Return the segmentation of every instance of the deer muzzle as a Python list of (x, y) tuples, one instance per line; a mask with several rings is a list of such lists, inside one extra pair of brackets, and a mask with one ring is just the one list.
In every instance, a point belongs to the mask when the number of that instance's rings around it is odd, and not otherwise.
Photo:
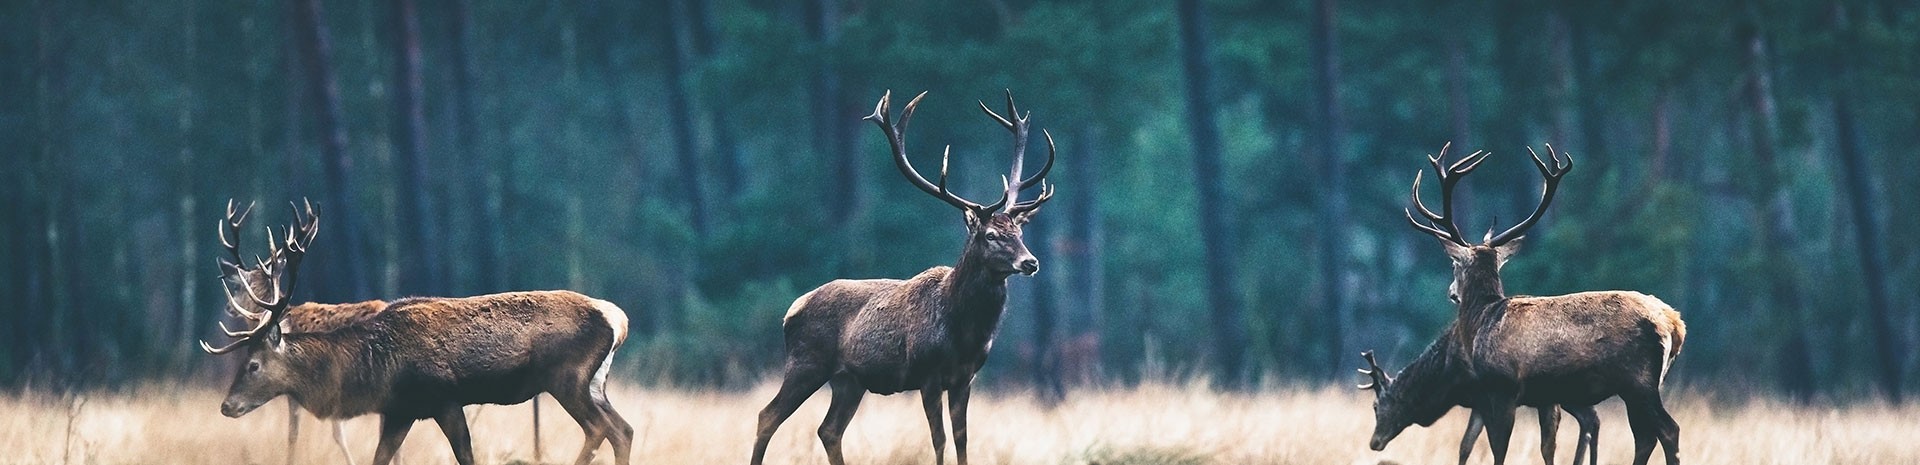
[(223, 402), (221, 406), (221, 411), (222, 415), (232, 418), (238, 418), (250, 412), (263, 404), (261, 403), (250, 402), (244, 403), (230, 399)]
[(1018, 262), (1016, 265), (1016, 269), (1021, 273), (1028, 276), (1035, 275), (1039, 269), (1039, 263), (1037, 258), (1027, 257)]

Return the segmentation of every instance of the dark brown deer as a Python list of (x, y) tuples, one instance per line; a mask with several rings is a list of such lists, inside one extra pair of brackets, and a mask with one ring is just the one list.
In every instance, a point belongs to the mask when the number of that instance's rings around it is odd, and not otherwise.
[(869, 119), (886, 134), (896, 166), (918, 188), (963, 211), (967, 233), (959, 260), (953, 267), (933, 267), (909, 279), (835, 280), (803, 295), (792, 304), (783, 321), (786, 348), (785, 377), (777, 395), (761, 412), (751, 464), (761, 465), (773, 432), (809, 397), (824, 384), (832, 385), (832, 402), (818, 432), (831, 465), (843, 465), (840, 440), (865, 393), (887, 394), (919, 390), (929, 425), (937, 463), (944, 463), (945, 437), (939, 396), (947, 394), (957, 462), (967, 464), (967, 412), (971, 381), (986, 359), (1005, 309), (1007, 280), (1014, 273), (1033, 275), (1040, 264), (1022, 242), (1022, 227), (1053, 194), (1049, 185), (1032, 201), (1017, 200), (1020, 190), (1042, 184), (1053, 163), (1054, 145), (1048, 134), (1048, 162), (1033, 178), (1021, 178), (1021, 164), (1028, 136), (1028, 117), (1016, 109), (1009, 91), (1006, 118), (981, 105), (981, 109), (1014, 135), (1013, 164), (1000, 201), (983, 206), (947, 191), (945, 154), (938, 185), (927, 181), (909, 163), (903, 133), (924, 92), (906, 105), (896, 125), (890, 118), (889, 94), (883, 95)]
[[(1412, 424), (1430, 426), (1455, 406), (1471, 407), (1475, 397), (1460, 373), (1448, 373), (1447, 354), (1440, 352), (1448, 346), (1437, 342), (1403, 370), (1401, 377), (1411, 381), (1400, 386), (1376, 362), (1371, 351), (1361, 354), (1370, 367), (1359, 370), (1362, 375), (1371, 377), (1370, 381), (1358, 387), (1363, 390), (1373, 390), (1376, 394), (1377, 427), (1370, 447), (1379, 451), (1406, 427)], [(1559, 405), (1562, 409), (1573, 416), (1580, 427), (1574, 465), (1582, 464), (1582, 459), (1592, 457), (1588, 464), (1597, 464), (1597, 449), (1593, 448), (1599, 429), (1598, 418), (1591, 405)], [(1554, 404), (1534, 405), (1523, 398), (1519, 405), (1527, 405), (1537, 410), (1541, 431), (1541, 452), (1546, 465), (1554, 464), (1559, 417)], [(1482, 414), (1473, 411), (1459, 448), (1459, 464), (1466, 465), (1484, 426)], [(1447, 396), (1428, 396), (1435, 391), (1448, 392)]]
[(617, 463), (628, 464), (633, 430), (608, 403), (604, 388), (613, 353), (626, 339), (627, 315), (611, 303), (566, 291), (517, 292), (466, 298), (410, 298), (392, 302), (387, 309), (325, 332), (293, 333), (284, 328), (290, 314), (288, 298), (307, 248), (317, 233), (317, 217), (309, 204), (303, 212), (296, 207), (294, 226), (286, 228), (285, 243), (274, 243), (269, 260), (257, 260), (253, 271), (223, 265), (224, 276), (237, 284), (229, 290), (229, 309), (254, 325), (245, 331), (223, 330), (237, 341), (218, 348), (202, 342), (203, 349), (212, 354), (242, 351), (246, 356), (220, 409), (226, 416), (240, 417), (275, 397), (287, 395), (319, 418), (334, 419), (381, 413), (381, 438), (373, 460), (374, 465), (388, 465), (414, 421), (433, 418), (448, 438), (457, 462), (467, 465), (474, 463), (462, 406), (482, 403), (511, 404), (525, 401), (542, 392), (551, 393), (585, 430), (585, 444), (575, 463), (588, 464), (602, 440), (612, 443)]
[[(1545, 180), (1542, 197), (1531, 216), (1497, 235), (1489, 231), (1480, 244), (1468, 244), (1455, 223), (1452, 211), (1452, 188), (1491, 154), (1479, 151), (1442, 168), (1445, 152), (1428, 158), (1441, 180), (1442, 213), (1433, 213), (1418, 200), (1420, 175), (1414, 181), (1413, 207), (1406, 215), (1414, 227), (1439, 239), (1451, 259), (1454, 275), (1448, 296), (1456, 305), (1457, 318), (1436, 341), (1393, 381), (1368, 358), (1376, 390), (1376, 426), (1372, 446), (1378, 450), (1411, 423), (1427, 424), (1464, 399), (1483, 420), (1495, 463), (1503, 463), (1516, 405), (1589, 407), (1615, 395), (1625, 401), (1636, 443), (1635, 465), (1646, 464), (1656, 443), (1665, 450), (1668, 464), (1678, 464), (1678, 426), (1663, 406), (1659, 387), (1684, 342), (1685, 326), (1678, 312), (1655, 297), (1632, 291), (1602, 291), (1543, 297), (1506, 295), (1498, 271), (1518, 248), (1522, 235), (1540, 219), (1573, 163), (1548, 147), (1552, 167), (1535, 154), (1532, 159)], [(1425, 221), (1412, 217), (1417, 209)]]

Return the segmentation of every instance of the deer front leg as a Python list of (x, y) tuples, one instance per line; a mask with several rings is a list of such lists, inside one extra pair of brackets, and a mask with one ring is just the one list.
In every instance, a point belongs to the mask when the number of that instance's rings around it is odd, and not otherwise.
[(943, 414), (940, 403), (941, 390), (933, 385), (921, 389), (921, 395), (924, 409), (930, 429), (932, 445), (936, 459), (936, 465), (944, 465), (944, 455), (946, 439)]
[(447, 438), (457, 463), (461, 465), (473, 465), (474, 461), (467, 422), (461, 406), (453, 405), (444, 410), (433, 418)]
[(1478, 410), (1469, 409), (1470, 413), (1469, 422), (1460, 444), (1459, 455), (1459, 464), (1463, 465), (1467, 464), (1473, 449), (1484, 427), (1484, 421)]
[(1583, 458), (1588, 465), (1597, 465), (1597, 437), (1599, 430), (1599, 419), (1591, 406), (1571, 406), (1563, 405), (1561, 408), (1574, 417), (1580, 428), (1579, 439), (1576, 446), (1576, 458), (1572, 465), (1581, 465)]
[(373, 461), (373, 465), (389, 465), (414, 422), (411, 418), (401, 418), (389, 415), (382, 415), (381, 424), (380, 438)]
[(967, 411), (970, 393), (970, 378), (967, 382), (959, 383), (948, 391), (948, 399), (952, 429), (953, 442), (955, 447), (957, 464), (962, 465), (967, 465), (968, 461), (967, 456), (968, 431), (967, 422)]
[(1514, 397), (1510, 395), (1494, 394), (1489, 394), (1483, 404), (1474, 407), (1474, 411), (1482, 415), (1488, 437), (1493, 463), (1499, 465), (1503, 464), (1511, 434), (1516, 406)]
[(343, 427), (343, 422), (337, 419), (331, 421), (333, 439), (345, 458), (348, 465), (357, 465), (349, 448), (344, 438)]
[(296, 451), (296, 444), (298, 435), (299, 421), (298, 413), (299, 409), (298, 403), (291, 396), (287, 397), (288, 413), (288, 431), (287, 446), (286, 465), (292, 465), (295, 463)]
[(1556, 446), (1557, 426), (1560, 419), (1560, 412), (1552, 405), (1536, 408), (1539, 417), (1541, 436), (1541, 451), (1545, 465), (1553, 465)]

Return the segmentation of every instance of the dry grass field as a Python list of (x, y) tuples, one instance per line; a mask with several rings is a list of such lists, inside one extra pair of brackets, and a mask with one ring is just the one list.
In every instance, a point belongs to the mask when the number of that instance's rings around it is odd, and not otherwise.
[[(988, 391), (974, 395), (971, 456), (979, 464), (1451, 464), (1466, 415), (1457, 410), (1432, 428), (1410, 428), (1383, 453), (1365, 449), (1372, 422), (1368, 396), (1342, 388), (1223, 395), (1194, 385), (1149, 385), (1135, 388), (1075, 391), (1065, 403), (1048, 409), (1026, 394)], [(126, 394), (89, 396), (75, 410), (72, 398), (16, 393), (0, 399), (0, 464), (281, 464), (285, 453), (285, 405), (278, 400), (239, 420), (217, 414), (221, 393), (210, 389), (149, 388)], [(1796, 407), (1770, 400), (1712, 400), (1683, 392), (1668, 396), (1683, 430), (1683, 459), (1692, 464), (1920, 464), (1920, 405), (1894, 409), (1872, 404), (1820, 408)], [(719, 393), (624, 388), (613, 391), (614, 403), (636, 428), (635, 464), (745, 464), (757, 411), (772, 394), (771, 384), (749, 392)], [(844, 440), (851, 464), (931, 464), (928, 434), (917, 395), (869, 396)], [(522, 405), (469, 407), (477, 458), (489, 464), (530, 463), (529, 407)], [(769, 452), (771, 464), (821, 464), (826, 462), (813, 433), (828, 404), (822, 391), (780, 430)], [(550, 399), (544, 399), (545, 463), (568, 463), (579, 446), (580, 432)], [(406, 464), (453, 463), (444, 439), (431, 421), (416, 424), (399, 460)], [(1632, 439), (1618, 400), (1603, 403), (1602, 463), (1627, 463)], [(345, 463), (326, 436), (325, 425), (307, 418), (298, 450), (302, 463)], [(1539, 464), (1537, 430), (1530, 409), (1522, 411), (1510, 463)], [(349, 420), (346, 433), (361, 464), (369, 460), (376, 440), (373, 418)], [(1570, 463), (1575, 426), (1569, 417), (1562, 422), (1560, 463)], [(1475, 461), (1489, 464), (1483, 443)], [(611, 452), (603, 448), (599, 463), (610, 462)]]

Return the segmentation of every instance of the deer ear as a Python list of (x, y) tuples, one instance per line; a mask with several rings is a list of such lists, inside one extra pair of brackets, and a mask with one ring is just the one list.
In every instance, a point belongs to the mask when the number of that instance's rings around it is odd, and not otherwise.
[(986, 217), (984, 217), (978, 212), (970, 208), (962, 209), (965, 215), (966, 226), (969, 231), (974, 231), (979, 229), (979, 227), (985, 224)]
[(1441, 239), (1437, 241), (1440, 242), (1447, 254), (1454, 263), (1469, 263), (1472, 261), (1473, 253), (1472, 249), (1468, 247), (1459, 245), (1447, 240)]
[(1521, 247), (1526, 237), (1522, 236), (1513, 239), (1504, 244), (1494, 247), (1496, 254), (1498, 264), (1503, 266)]

